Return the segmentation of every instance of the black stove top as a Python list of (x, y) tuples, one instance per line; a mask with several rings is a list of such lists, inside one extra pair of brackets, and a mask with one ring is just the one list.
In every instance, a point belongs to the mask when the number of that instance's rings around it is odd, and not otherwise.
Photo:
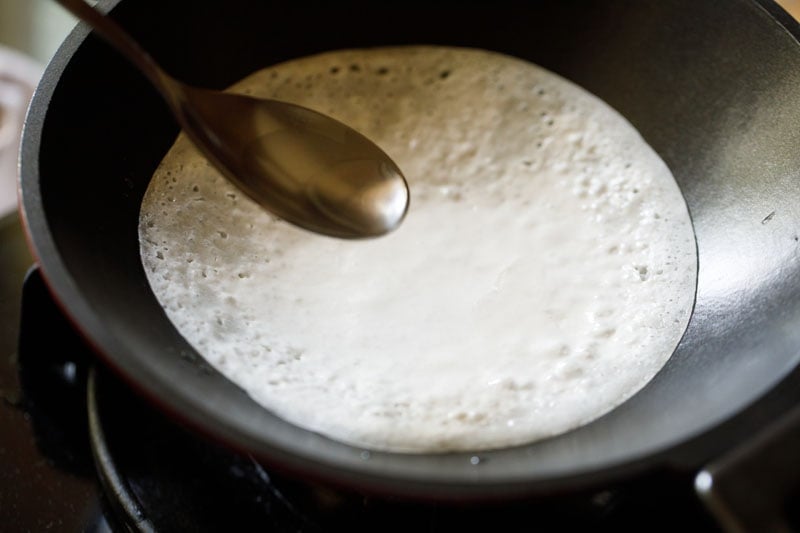
[(372, 530), (391, 531), (468, 531), (486, 529), (513, 531), (574, 529), (628, 531), (717, 530), (693, 493), (691, 476), (664, 473), (585, 493), (482, 507), (411, 503), (352, 494), (275, 476), (252, 458), (233, 453), (185, 430), (133, 394), (124, 384), (98, 363), (53, 302), (28, 252), (16, 214), (0, 219), (0, 436), (0, 529), (4, 531), (291, 531)]
[[(85, 452), (78, 456), (72, 454), (73, 450), (89, 447), (58, 444), (59, 439), (72, 439), (79, 430), (70, 435), (51, 435), (52, 448), (46, 450), (45, 436), (40, 434), (39, 405), (23, 394), (17, 354), (17, 345), (21, 295), (25, 273), (33, 265), (16, 214), (0, 218), (0, 437), (0, 530), (9, 531), (105, 531), (109, 529), (102, 513), (98, 488), (90, 455)], [(88, 438), (83, 434), (81, 444), (88, 444)]]

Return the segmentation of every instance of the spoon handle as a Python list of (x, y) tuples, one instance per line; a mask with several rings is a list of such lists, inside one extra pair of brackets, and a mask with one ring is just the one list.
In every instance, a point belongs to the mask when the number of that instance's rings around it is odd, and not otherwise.
[(172, 78), (162, 70), (151, 56), (112, 19), (106, 16), (83, 0), (54, 0), (74, 15), (88, 24), (100, 35), (128, 59), (161, 90), (171, 94), (174, 84)]

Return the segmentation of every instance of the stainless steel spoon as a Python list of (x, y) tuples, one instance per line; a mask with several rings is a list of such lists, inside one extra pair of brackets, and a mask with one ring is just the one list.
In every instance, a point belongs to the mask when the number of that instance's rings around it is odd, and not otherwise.
[(327, 116), (296, 105), (189, 86), (171, 77), (115, 22), (81, 0), (55, 0), (69, 11), (86, 22), (138, 67), (161, 93), (184, 131), (207, 158), (232, 182), (264, 208), (289, 222), (318, 233), (341, 238), (358, 238), (379, 236), (396, 228), (406, 215), (409, 199), (408, 186), (399, 168), (380, 148), (355, 130)]

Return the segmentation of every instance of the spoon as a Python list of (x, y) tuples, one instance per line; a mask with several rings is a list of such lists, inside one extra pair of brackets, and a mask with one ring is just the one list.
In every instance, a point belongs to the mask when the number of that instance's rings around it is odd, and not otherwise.
[(311, 231), (330, 236), (351, 239), (380, 236), (393, 230), (402, 222), (408, 208), (409, 196), (408, 186), (399, 168), (380, 148), (355, 130), (327, 116), (293, 104), (189, 86), (171, 77), (115, 22), (82, 0), (55, 0), (88, 24), (132, 62), (160, 92), (183, 130), (204, 155), (222, 174), (261, 206), (284, 220)]

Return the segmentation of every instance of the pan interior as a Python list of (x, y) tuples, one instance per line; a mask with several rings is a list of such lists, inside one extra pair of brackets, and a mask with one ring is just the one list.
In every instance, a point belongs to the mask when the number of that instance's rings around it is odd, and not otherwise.
[(498, 484), (529, 486), (559, 477), (586, 476), (656, 454), (725, 420), (764, 394), (797, 365), (800, 332), (794, 325), (800, 317), (800, 261), (796, 260), (800, 237), (800, 149), (800, 46), (758, 3), (738, 0), (721, 13), (713, 0), (569, 2), (499, 3), (438, 3), (434, 6), (411, 2), (396, 10), (372, 3), (298, 5), (247, 0), (199, 4), (189, 11), (171, 3), (142, 0), (117, 4), (113, 13), (173, 75), (195, 84), (221, 88), (268, 64), (332, 49), (401, 44), (435, 44), (484, 48), (527, 59), (570, 79), (605, 100), (629, 120), (672, 169), (689, 206), (697, 238), (699, 269), (696, 307), (686, 335), (666, 367), (642, 392), (600, 420), (568, 434), (532, 445), (487, 453), (413, 456), (364, 452), (306, 432), (275, 418), (205, 364), (173, 328), (150, 291), (141, 266), (137, 238), (138, 209), (148, 181), (178, 131), (161, 102), (145, 81), (107, 46), (80, 29), (65, 43), (46, 73), (29, 115), (22, 156), (23, 208), (36, 253), (57, 297), (110, 363), (147, 395), (207, 434), (291, 470), (393, 491), (399, 486), (475, 490)]

